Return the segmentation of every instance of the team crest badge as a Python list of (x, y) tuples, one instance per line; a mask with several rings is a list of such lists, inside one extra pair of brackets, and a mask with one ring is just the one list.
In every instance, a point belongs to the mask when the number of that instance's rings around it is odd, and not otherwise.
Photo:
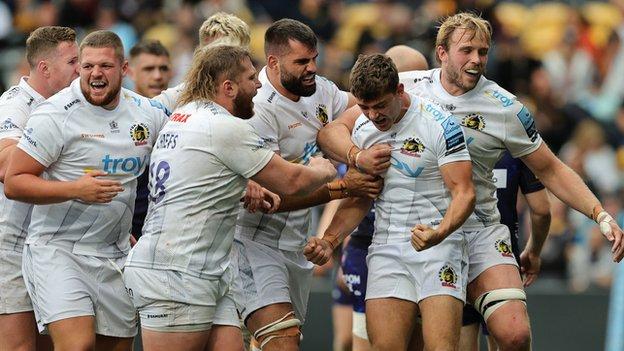
[(322, 124), (324, 127), (328, 122), (328, 114), (326, 105), (322, 104), (319, 104), (316, 109), (316, 117)]
[(442, 267), (439, 272), (438, 275), (441, 282), (442, 286), (453, 288), (456, 288), (457, 278), (458, 280), (457, 275), (455, 271), (452, 267), (447, 264)]
[(130, 135), (136, 146), (144, 145), (148, 143), (147, 142), (149, 137), (149, 130), (145, 124), (141, 123), (136, 123), (131, 126), (130, 131)]
[(478, 114), (469, 114), (463, 118), (461, 124), (466, 127), (471, 129), (478, 130), (483, 130), (485, 126), (485, 124), (484, 120), (482, 116)]
[(511, 249), (511, 246), (504, 240), (497, 240), (495, 243), (495, 247), (497, 251), (498, 251), (503, 255), (501, 256), (509, 257), (513, 257), (513, 253)]
[(420, 157), (420, 153), (421, 154), (424, 152), (425, 148), (424, 144), (422, 142), (419, 138), (409, 138), (403, 142), (403, 144), (400, 150), (401, 153), (404, 154), (415, 157)]

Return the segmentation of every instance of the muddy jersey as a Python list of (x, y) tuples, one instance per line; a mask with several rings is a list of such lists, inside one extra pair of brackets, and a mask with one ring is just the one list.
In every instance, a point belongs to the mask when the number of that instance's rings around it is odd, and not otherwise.
[(372, 245), (405, 242), (410, 240), (411, 230), (416, 224), (425, 224), (429, 226), (437, 226), (444, 216), (451, 200), (451, 195), (444, 182), (439, 167), (451, 162), (470, 160), (462, 129), (450, 114), (443, 111), (431, 101), (411, 95), (411, 104), (404, 116), (387, 131), (380, 131), (363, 114), (358, 118), (352, 133), (352, 139), (355, 145), (362, 149), (381, 143), (391, 144), (391, 165), (384, 177), (384, 188), (375, 202), (375, 230)]
[(481, 228), (500, 223), (500, 217), (495, 196), (496, 186), (493, 181), (492, 169), (507, 149), (515, 159), (527, 155), (535, 151), (542, 144), (542, 139), (537, 130), (531, 113), (516, 97), (493, 82), (482, 76), (475, 88), (459, 96), (452, 96), (443, 87), (440, 81), (440, 69), (404, 72), (399, 74), (401, 82), (409, 92), (432, 100), (441, 106), (444, 111), (452, 113), (463, 128), (473, 164), (473, 178), (477, 198), (474, 212), (464, 224), (464, 228), (471, 230)]
[(79, 79), (75, 79), (69, 86), (44, 102), (32, 113), (18, 147), (46, 168), (42, 176), (53, 181), (74, 181), (92, 170), (101, 170), (109, 174), (102, 177), (120, 181), (124, 190), (115, 196), (109, 204), (92, 204), (74, 200), (47, 205), (34, 205), (26, 243), (30, 244), (62, 246), (77, 254), (111, 258), (124, 256), (129, 250), (129, 236), (136, 190), (136, 180), (146, 167), (156, 137), (167, 119), (167, 114), (161, 104), (123, 88), (118, 106), (111, 111), (87, 102), (81, 91)]
[[(262, 85), (254, 99), (254, 115), (249, 122), (272, 150), (289, 162), (307, 164), (310, 158), (321, 153), (316, 143), (317, 131), (346, 109), (348, 98), (347, 93), (339, 90), (333, 82), (316, 75), (316, 91), (312, 96), (302, 97), (296, 102), (281, 95), (272, 85), (267, 78), (266, 69), (262, 69), (258, 76)], [(250, 213), (241, 208), (237, 224), (237, 234), (270, 246), (291, 251), (298, 251), (305, 245), (308, 235), (310, 219), (310, 208), (276, 214)]]
[[(0, 126), (0, 140), (5, 139), (12, 139), (17, 140), (21, 137), (32, 110), (46, 99), (27, 84), (27, 77), (22, 77), (18, 85), (12, 87), (0, 96), (0, 111), (2, 111), (2, 118)], [(23, 246), (31, 216), (32, 204), (7, 199), (4, 193), (4, 185), (0, 182), (0, 249), (12, 250), (21, 253), (23, 250)]]
[(166, 270), (175, 270), (205, 279), (220, 277), (228, 266), (236, 219), (247, 180), (265, 167), (274, 154), (244, 120), (233, 116), (224, 108), (213, 102), (187, 104), (176, 109), (159, 136), (150, 162), (150, 202), (142, 236), (128, 257), (127, 266)]

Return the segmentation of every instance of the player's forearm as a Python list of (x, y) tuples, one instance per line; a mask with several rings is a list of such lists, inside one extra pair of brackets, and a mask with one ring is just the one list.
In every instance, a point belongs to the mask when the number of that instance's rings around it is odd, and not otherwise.
[(451, 193), (452, 195), (452, 199), (442, 220), (437, 228), (439, 232), (446, 236), (447, 236), (456, 231), (466, 220), (474, 210), (476, 198), (473, 186), (469, 186), (461, 189), (453, 189)]
[(289, 183), (292, 187), (292, 191), (286, 192), (285, 195), (290, 196), (306, 196), (316, 191), (328, 181), (328, 174), (320, 169), (313, 168), (308, 166), (298, 165), (298, 169), (292, 177)]
[(4, 183), (5, 174), (8, 167), (10, 154), (15, 147), (15, 145), (10, 145), (0, 150), (0, 182)]
[(322, 238), (328, 241), (334, 249), (339, 246), (342, 242), (360, 223), (366, 215), (372, 204), (373, 200), (365, 198), (354, 197), (341, 200), (340, 205), (333, 218), (326, 230)]
[(531, 223), (532, 231), (530, 236), (527, 242), (526, 249), (534, 254), (534, 255), (539, 256), (541, 253), (544, 244), (548, 235), (551, 219), (550, 213), (546, 214), (547, 215), (531, 213)]
[(325, 184), (307, 195), (297, 196), (283, 196), (280, 206), (276, 212), (284, 212), (307, 208), (315, 206), (329, 202), (331, 200), (329, 192), (326, 184)]
[(4, 188), (7, 198), (23, 202), (35, 204), (52, 204), (72, 200), (77, 198), (74, 182), (57, 181), (45, 180), (37, 176), (30, 174), (18, 174), (16, 175), (8, 175), (6, 179)]
[(325, 155), (339, 162), (346, 163), (348, 164), (347, 153), (354, 145), (351, 139), (351, 129), (349, 129), (347, 125), (338, 120), (327, 125), (320, 130), (317, 136), (317, 143)]

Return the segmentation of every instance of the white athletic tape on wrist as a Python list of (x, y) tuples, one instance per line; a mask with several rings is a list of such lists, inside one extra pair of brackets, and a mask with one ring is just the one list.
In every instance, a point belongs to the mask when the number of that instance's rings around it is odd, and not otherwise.
[(614, 220), (613, 219), (607, 212), (603, 210), (596, 217), (596, 221), (600, 228), (601, 233), (604, 235), (611, 234), (612, 230), (610, 223)]
[(474, 306), (481, 314), (486, 322), (488, 319), (495, 311), (506, 303), (512, 300), (518, 300), (526, 305), (526, 294), (522, 289), (514, 288), (507, 288), (505, 289), (498, 289), (487, 292), (478, 297), (475, 301)]
[(300, 327), (302, 324), (300, 320), (296, 318), (286, 319), (291, 316), (294, 316), (294, 312), (290, 311), (280, 319), (268, 324), (265, 326), (258, 329), (253, 335), (255, 339), (259, 341), (261, 337), (267, 335), (268, 336), (261, 341), (260, 346), (260, 351), (271, 340), (275, 338), (280, 337), (279, 335), (269, 335), (268, 334), (272, 333), (289, 328), (295, 326)]
[(365, 340), (368, 340), (366, 324), (366, 317), (365, 313), (359, 312), (355, 312), (354, 310), (353, 315), (352, 331), (353, 335)]

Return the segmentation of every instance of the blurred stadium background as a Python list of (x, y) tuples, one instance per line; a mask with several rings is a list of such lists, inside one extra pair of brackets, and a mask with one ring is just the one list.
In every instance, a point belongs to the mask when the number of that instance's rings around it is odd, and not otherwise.
[[(159, 39), (172, 53), (175, 76), (172, 85), (178, 83), (189, 64), (193, 49), (197, 43), (197, 29), (203, 20), (217, 11), (233, 13), (245, 20), (252, 29), (251, 49), (258, 65), (263, 63), (263, 32), (272, 21), (286, 17), (297, 19), (311, 26), (320, 39), (319, 72), (345, 89), (349, 71), (358, 53), (382, 52), (394, 44), (406, 44), (424, 52), (434, 67), (433, 46), (438, 21), (446, 15), (462, 10), (475, 11), (491, 21), (494, 27), (494, 38), (486, 75), (517, 96), (533, 111), (539, 131), (560, 158), (579, 173), (623, 226), (624, 112), (624, 0), (604, 1), (503, 1), (481, 0), (464, 1), (440, 0), (368, 1), (342, 0), (1, 0), (0, 5), (0, 87), (3, 91), (29, 72), (23, 50), (25, 39), (32, 29), (47, 25), (62, 25), (74, 27), (83, 36), (93, 29), (110, 29), (121, 37), (127, 50), (143, 38)], [(542, 271), (539, 279), (528, 291), (535, 350), (624, 350), (624, 268), (611, 262), (609, 246), (593, 223), (553, 198), (550, 235), (542, 254)], [(331, 305), (332, 269), (320, 269), (314, 285), (308, 319), (304, 332), (303, 350), (331, 350)], [(609, 294), (613, 285), (613, 302), (609, 305)], [(522, 216), (521, 236), (527, 227)], [(524, 206), (521, 199), (517, 207), (523, 212)]]

